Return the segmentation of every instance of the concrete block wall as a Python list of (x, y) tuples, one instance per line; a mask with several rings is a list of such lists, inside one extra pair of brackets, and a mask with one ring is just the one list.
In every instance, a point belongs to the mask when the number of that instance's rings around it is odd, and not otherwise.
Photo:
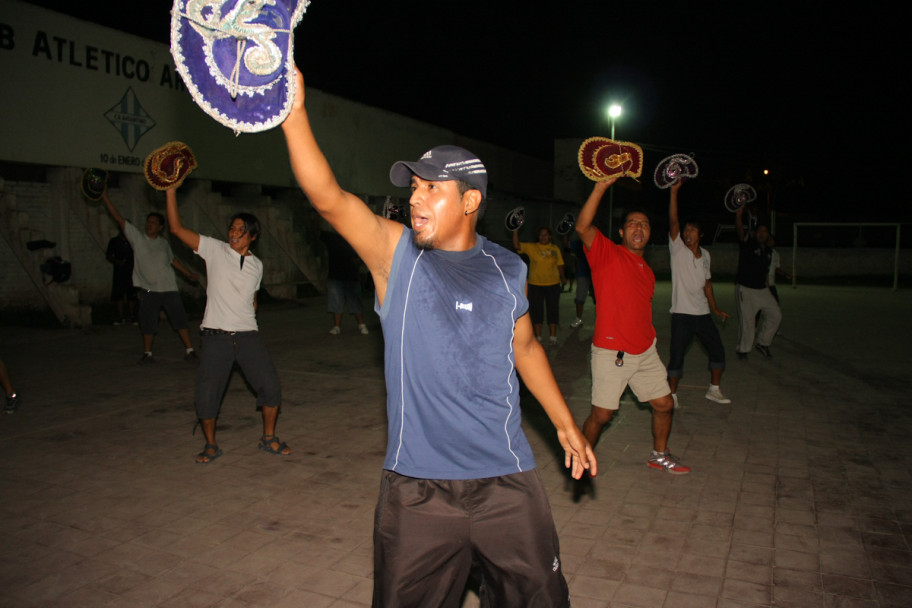
[[(52, 226), (52, 215), (48, 204), (50, 187), (45, 183), (21, 182), (2, 180), (2, 207), (4, 215), (2, 220), (11, 232), (21, 233), (23, 241), (46, 239), (54, 241), (53, 235), (58, 232)], [(10, 247), (6, 240), (2, 239), (0, 243), (0, 309), (12, 307), (25, 309), (45, 307), (43, 299), (16, 255)], [(31, 258), (35, 266), (39, 266), (46, 258), (59, 253), (59, 248), (37, 250), (28, 254)]]
[[(47, 171), (47, 182), (19, 182), (0, 179), (4, 215), (0, 218), (4, 231), (21, 230), (23, 241), (45, 239), (57, 243), (54, 248), (29, 253), (36, 266), (52, 255), (59, 255), (72, 264), (72, 275), (66, 285), (74, 289), (81, 304), (108, 305), (112, 268), (105, 258), (106, 242), (119, 231), (101, 202), (87, 201), (80, 191), (81, 168), (52, 168)], [(263, 285), (272, 297), (294, 299), (301, 284), (312, 283), (318, 291), (325, 280), (325, 273), (308, 240), (311, 236), (299, 208), (307, 203), (299, 193), (279, 191), (277, 200), (263, 194), (259, 186), (237, 186), (228, 196), (212, 191), (212, 182), (187, 180), (179, 195), (183, 223), (197, 232), (224, 240), (227, 235), (228, 219), (237, 211), (248, 211), (258, 216), (264, 228), (254, 253), (264, 261)], [(7, 241), (2, 238), (0, 245), (0, 310), (41, 309), (48, 305)], [(109, 195), (124, 218), (141, 227), (150, 211), (165, 212), (164, 194), (150, 188), (140, 174), (119, 174), (113, 177)], [(203, 261), (174, 237), (166, 233), (176, 257), (186, 266), (203, 277), (201, 284), (193, 284), (178, 273), (178, 287), (185, 295), (204, 304), (205, 266)]]

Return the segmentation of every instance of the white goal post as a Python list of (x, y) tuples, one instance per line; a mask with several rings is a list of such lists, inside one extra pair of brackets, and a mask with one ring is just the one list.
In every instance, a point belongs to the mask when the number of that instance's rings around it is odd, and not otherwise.
[(895, 228), (893, 267), (893, 290), (897, 290), (898, 286), (900, 263), (900, 241), (901, 223), (843, 222), (795, 222), (793, 226), (792, 263), (792, 288), (796, 287), (797, 281), (797, 258), (799, 239), (798, 241), (799, 227), (853, 227), (857, 228), (872, 227), (891, 227)]

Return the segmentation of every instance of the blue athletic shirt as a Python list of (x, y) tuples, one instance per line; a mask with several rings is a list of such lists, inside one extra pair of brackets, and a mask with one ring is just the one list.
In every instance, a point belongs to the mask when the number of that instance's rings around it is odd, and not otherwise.
[(531, 449), (521, 427), (518, 378), (514, 366), (513, 340), (515, 321), (528, 310), (525, 294), (526, 267), (519, 256), (477, 234), (477, 243), (470, 251), (456, 252), (418, 249), (413, 243), (413, 232), (407, 227), (396, 247), (383, 306), (374, 306), (381, 320), (385, 341), (385, 371), (388, 399), (388, 444), (384, 468), (414, 478), (461, 480), (487, 478), (530, 470), (536, 466)]

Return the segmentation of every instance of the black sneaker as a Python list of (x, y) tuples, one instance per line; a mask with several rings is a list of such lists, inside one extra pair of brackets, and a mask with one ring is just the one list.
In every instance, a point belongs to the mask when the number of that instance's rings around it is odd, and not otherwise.
[(763, 356), (768, 358), (771, 357), (771, 353), (769, 348), (770, 347), (758, 344), (754, 348), (763, 355)]
[(155, 361), (151, 353), (144, 353), (141, 358), (137, 363), (139, 365), (144, 365), (153, 364)]
[(6, 396), (6, 404), (4, 408), (4, 414), (12, 414), (17, 411), (20, 399), (16, 393), (13, 393)]
[(185, 353), (184, 360), (187, 361), (195, 362), (199, 362), (199, 358), (195, 350), (189, 350), (191, 351)]
[(748, 358), (748, 353), (737, 352), (736, 350), (737, 356), (739, 360), (747, 360)]

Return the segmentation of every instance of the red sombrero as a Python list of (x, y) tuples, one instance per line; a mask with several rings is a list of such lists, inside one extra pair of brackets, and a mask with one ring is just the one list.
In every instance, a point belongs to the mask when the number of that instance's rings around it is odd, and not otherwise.
[(620, 142), (602, 137), (593, 137), (584, 141), (579, 150), (578, 155), (579, 166), (586, 177), (594, 181), (604, 181), (612, 177), (627, 176), (635, 178), (641, 176), (643, 165), (643, 153), (641, 147), (631, 142)]
[(144, 173), (149, 185), (158, 190), (166, 190), (170, 188), (180, 186), (189, 173), (198, 166), (194, 156), (189, 147), (182, 142), (170, 142), (155, 150), (146, 157), (144, 165)]

